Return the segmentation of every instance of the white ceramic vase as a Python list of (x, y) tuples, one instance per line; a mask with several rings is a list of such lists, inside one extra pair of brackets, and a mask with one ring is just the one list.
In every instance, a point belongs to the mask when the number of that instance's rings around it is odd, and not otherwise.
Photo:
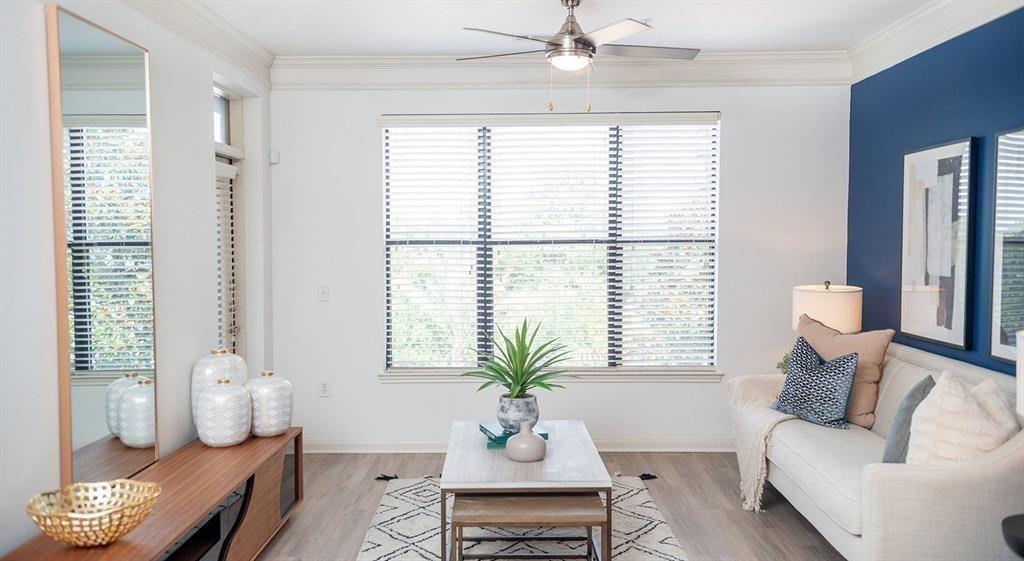
[(125, 446), (136, 448), (149, 448), (154, 446), (156, 433), (154, 384), (150, 378), (140, 378), (134, 386), (124, 391), (120, 397), (118, 408), (118, 437)]
[(509, 438), (506, 443), (506, 454), (509, 459), (515, 462), (535, 462), (543, 460), (546, 455), (546, 441), (540, 436), (533, 432), (533, 423), (529, 421), (523, 421), (520, 426), (520, 431), (515, 435)]
[(199, 438), (206, 446), (217, 447), (224, 447), (236, 445), (244, 441), (250, 433), (251, 425), (252, 403), (248, 392), (241, 386), (226, 378), (221, 378), (213, 385), (202, 388), (197, 396), (196, 421)]
[(293, 391), (291, 383), (286, 379), (274, 376), (273, 371), (263, 371), (259, 376), (248, 381), (245, 386), (252, 400), (252, 434), (257, 437), (269, 437), (279, 435), (285, 432), (291, 425), (293, 405)]
[(233, 384), (242, 387), (248, 379), (247, 366), (243, 358), (226, 350), (221, 348), (212, 350), (210, 354), (199, 359), (193, 367), (191, 377), (191, 399), (193, 419), (198, 425), (196, 417), (197, 401), (199, 393), (203, 388), (214, 385), (220, 379), (227, 379)]
[(119, 432), (118, 427), (118, 408), (121, 397), (125, 391), (137, 385), (140, 378), (136, 372), (129, 372), (122, 377), (112, 382), (107, 386), (105, 394), (105, 401), (106, 421), (108, 430), (112, 435), (117, 436)]

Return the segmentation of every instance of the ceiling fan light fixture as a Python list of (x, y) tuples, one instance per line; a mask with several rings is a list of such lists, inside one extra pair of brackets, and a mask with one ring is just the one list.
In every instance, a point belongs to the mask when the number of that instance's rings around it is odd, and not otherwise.
[(592, 54), (588, 52), (584, 51), (576, 53), (569, 53), (556, 51), (548, 54), (548, 60), (552, 66), (559, 70), (570, 72), (582, 70), (591, 64), (592, 60)]
[(615, 56), (680, 61), (694, 59), (701, 50), (690, 48), (633, 45), (621, 44), (618, 40), (652, 28), (648, 22), (629, 18), (585, 33), (575, 18), (575, 10), (582, 0), (559, 0), (569, 13), (555, 35), (520, 35), (485, 29), (467, 27), (463, 29), (544, 44), (543, 49), (536, 45), (533, 50), (458, 58), (458, 61), (486, 59), (522, 55), (531, 55), (543, 52), (551, 65), (549, 68), (569, 72), (576, 72), (590, 68), (599, 48), (602, 53)]

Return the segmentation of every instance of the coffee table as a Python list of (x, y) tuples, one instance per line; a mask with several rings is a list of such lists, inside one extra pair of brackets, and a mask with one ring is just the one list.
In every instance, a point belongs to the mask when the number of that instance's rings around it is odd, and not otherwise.
[(549, 434), (546, 457), (542, 462), (518, 463), (508, 460), (503, 449), (486, 449), (486, 438), (479, 430), (479, 423), (475, 421), (460, 421), (453, 424), (440, 484), (441, 515), (440, 542), (441, 560), (446, 559), (447, 523), (447, 495), (525, 494), (542, 496), (551, 495), (552, 500), (558, 500), (558, 494), (595, 492), (605, 494), (606, 522), (608, 531), (602, 532), (601, 561), (611, 561), (611, 529), (612, 485), (610, 477), (584, 423), (578, 420), (553, 421), (543, 420), (539, 423)]

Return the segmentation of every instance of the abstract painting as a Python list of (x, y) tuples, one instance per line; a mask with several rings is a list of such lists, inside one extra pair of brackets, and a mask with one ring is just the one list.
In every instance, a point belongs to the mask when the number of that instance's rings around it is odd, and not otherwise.
[(967, 348), (968, 314), (969, 251), (970, 221), (972, 201), (971, 166), (973, 142), (970, 138), (907, 153), (904, 157), (901, 316), (900, 332), (905, 335), (963, 349)]
[(996, 151), (996, 201), (994, 227), (994, 238), (992, 304), (991, 354), (995, 357), (1012, 361), (1016, 358), (1016, 333), (1024, 328), (1024, 127), (997, 136)]

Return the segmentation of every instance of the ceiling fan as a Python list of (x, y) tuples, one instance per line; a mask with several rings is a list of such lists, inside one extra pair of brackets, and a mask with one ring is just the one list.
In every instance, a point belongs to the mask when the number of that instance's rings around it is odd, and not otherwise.
[(581, 0), (561, 0), (562, 5), (568, 10), (568, 15), (559, 30), (552, 36), (534, 35), (519, 35), (478, 28), (463, 28), (469, 30), (542, 43), (546, 46), (542, 49), (460, 58), (456, 60), (460, 61), (543, 53), (552, 66), (560, 70), (573, 72), (585, 69), (591, 64), (598, 53), (618, 56), (678, 60), (692, 60), (698, 55), (700, 49), (616, 44), (612, 42), (651, 28), (648, 23), (630, 18), (584, 33), (575, 18), (574, 11), (580, 4)]

